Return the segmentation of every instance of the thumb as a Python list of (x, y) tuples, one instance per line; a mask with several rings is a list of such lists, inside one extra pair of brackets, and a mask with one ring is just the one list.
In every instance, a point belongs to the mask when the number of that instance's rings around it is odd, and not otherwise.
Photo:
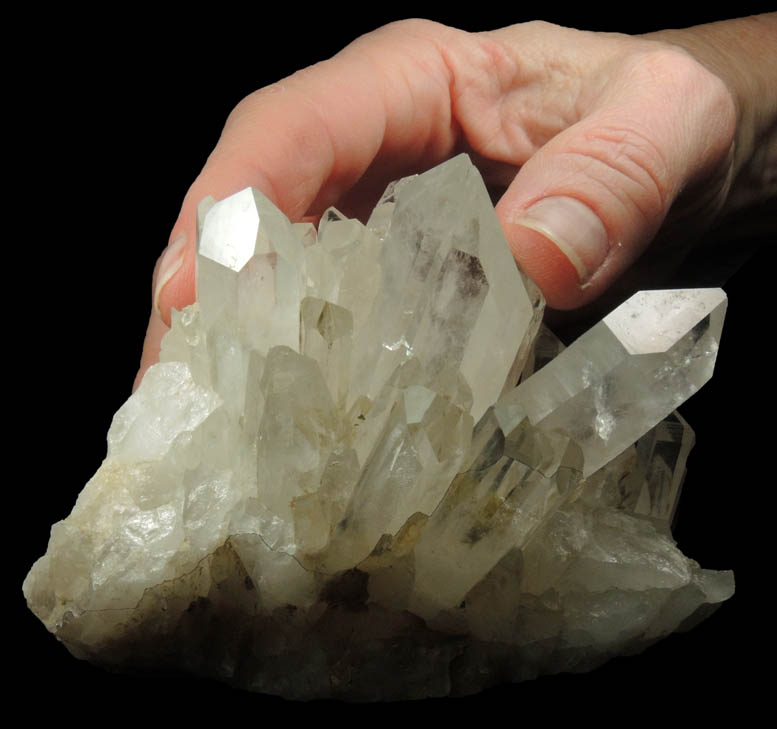
[(580, 121), (552, 138), (526, 162), (496, 207), (517, 262), (541, 288), (550, 308), (574, 309), (596, 299), (640, 256), (660, 228), (672, 204), (684, 188), (706, 180), (709, 194), (723, 197), (728, 183), (736, 116), (733, 101), (723, 82), (681, 50), (663, 48), (641, 55), (619, 71)]

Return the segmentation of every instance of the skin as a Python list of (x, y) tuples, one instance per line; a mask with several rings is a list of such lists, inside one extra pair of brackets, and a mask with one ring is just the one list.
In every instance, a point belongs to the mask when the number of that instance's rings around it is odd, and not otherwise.
[(757, 202), (777, 193), (777, 78), (767, 70), (777, 66), (777, 13), (640, 37), (578, 31), (536, 21), (483, 33), (468, 33), (425, 20), (398, 21), (359, 38), (337, 55), (246, 97), (230, 114), (216, 148), (188, 192), (153, 278), (153, 307), (136, 384), (158, 357), (160, 341), (169, 326), (171, 308), (182, 308), (194, 301), (195, 210), (206, 194), (219, 199), (247, 186), (258, 187), (293, 220), (314, 219), (330, 205), (361, 217), (389, 181), (432, 166), (463, 150), (473, 157), (498, 202), (497, 211), (518, 264), (537, 282), (551, 308), (569, 310), (589, 304), (617, 285), (624, 289), (639, 284), (640, 267), (633, 266), (652, 242), (651, 255), (640, 258), (642, 275), (654, 281), (679, 261), (702, 228), (730, 210)]

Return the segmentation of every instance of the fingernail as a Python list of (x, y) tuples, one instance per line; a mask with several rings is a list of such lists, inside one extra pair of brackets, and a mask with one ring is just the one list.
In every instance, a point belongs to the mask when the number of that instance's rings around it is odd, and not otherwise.
[(185, 250), (186, 240), (186, 233), (181, 233), (170, 243), (164, 252), (161, 259), (157, 275), (157, 280), (154, 292), (153, 306), (156, 312), (161, 315), (158, 303), (160, 293), (164, 287), (180, 268), (182, 264)]
[(550, 240), (561, 250), (577, 270), (581, 283), (588, 281), (604, 261), (609, 251), (609, 242), (607, 233), (599, 217), (585, 204), (574, 198), (565, 196), (555, 196), (542, 199), (526, 210), (516, 223), (536, 231)]

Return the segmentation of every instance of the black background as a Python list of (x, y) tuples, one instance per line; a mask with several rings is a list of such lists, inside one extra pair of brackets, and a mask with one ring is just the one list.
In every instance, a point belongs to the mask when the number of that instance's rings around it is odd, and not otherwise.
[[(113, 413), (131, 392), (150, 304), (150, 277), (186, 191), (214, 145), (229, 110), (247, 93), (334, 53), (357, 35), (392, 20), (417, 14), (469, 30), (483, 30), (536, 17), (575, 27), (638, 32), (726, 17), (712, 14), (622, 8), (609, 12), (435, 11), (422, 4), (385, 10), (366, 8), (349, 21), (340, 9), (244, 8), (221, 4), (193, 17), (191, 10), (163, 23), (157, 11), (135, 9), (81, 17), (77, 12), (9, 24), (23, 42), (5, 81), (12, 132), (6, 138), (7, 224), (5, 360), (7, 403), (6, 488), (13, 498), (6, 512), (5, 556), (12, 566), (6, 601), (12, 612), (6, 658), (16, 684), (12, 697), (35, 700), (33, 708), (41, 718), (84, 712), (97, 718), (107, 705), (129, 718), (149, 717), (153, 706), (178, 719), (203, 718), (212, 712), (246, 711), (262, 722), (265, 710), (280, 709), (293, 721), (316, 711), (322, 719), (408, 718), (421, 709), (443, 722), (451, 718), (490, 720), (493, 712), (508, 710), (512, 721), (546, 712), (547, 719), (625, 718), (624, 710), (666, 717), (733, 707), (745, 718), (766, 695), (768, 677), (757, 660), (772, 642), (770, 589), (772, 580), (773, 396), (771, 356), (773, 245), (763, 245), (725, 287), (731, 300), (715, 378), (681, 410), (698, 432), (675, 536), (684, 552), (709, 568), (735, 570), (738, 594), (714, 616), (689, 634), (672, 637), (638, 657), (614, 661), (590, 675), (555, 677), (489, 691), (478, 697), (376, 707), (319, 702), (303, 705), (238, 692), (214, 683), (184, 679), (140, 679), (105, 673), (71, 657), (26, 608), (20, 587), (28, 568), (45, 550), (50, 524), (68, 515), (77, 494), (104, 457), (106, 433)], [(740, 4), (727, 12), (737, 15), (760, 9)]]

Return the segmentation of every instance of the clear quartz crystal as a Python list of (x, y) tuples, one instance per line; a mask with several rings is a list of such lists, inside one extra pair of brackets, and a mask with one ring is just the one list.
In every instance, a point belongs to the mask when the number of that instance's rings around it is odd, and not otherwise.
[(669, 531), (694, 434), (674, 409), (711, 377), (725, 310), (725, 295), (717, 289), (638, 293), (567, 349), (541, 322), (543, 303), (537, 288), (516, 268), (481, 178), (464, 155), (433, 170), (389, 185), (366, 226), (330, 208), (318, 226), (291, 223), (257, 190), (244, 190), (222, 201), (207, 199), (198, 208), (197, 304), (174, 314), (157, 363), (113, 420), (107, 458), (81, 494), (69, 518), (53, 526), (48, 551), (31, 569), (23, 587), (30, 607), (75, 656), (130, 669), (163, 663), (255, 690), (297, 698), (394, 699), (475, 692), (496, 682), (591, 667), (612, 655), (638, 651), (733, 594), (732, 573), (706, 571), (678, 551)]
[(585, 458), (585, 476), (593, 473), (641, 436), (700, 388), (712, 375), (727, 302), (725, 295), (719, 288), (686, 290), (639, 292), (611, 313), (541, 370), (507, 395), (496, 406), (497, 416), (504, 430), (510, 430), (525, 417), (544, 431), (564, 430), (582, 446)]

